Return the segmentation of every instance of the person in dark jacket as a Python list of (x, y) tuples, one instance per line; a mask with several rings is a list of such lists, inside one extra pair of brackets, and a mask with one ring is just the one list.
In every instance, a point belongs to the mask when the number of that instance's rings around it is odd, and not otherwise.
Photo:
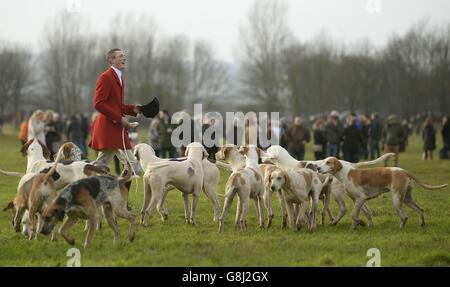
[(363, 137), (361, 132), (356, 125), (356, 118), (352, 116), (347, 119), (347, 126), (344, 128), (342, 136), (342, 148), (344, 156), (344, 160), (349, 162), (356, 163), (359, 161), (359, 157), (361, 148), (363, 141)]
[(428, 159), (432, 160), (432, 154), (434, 150), (436, 147), (436, 140), (435, 135), (436, 133), (434, 128), (433, 125), (432, 117), (430, 116), (426, 118), (423, 129), (422, 136), (424, 144), (423, 160), (427, 160)]
[(45, 112), (45, 127), (46, 135), (45, 133), (46, 145), (50, 152), (50, 157), (53, 161), (55, 158), (55, 156), (60, 146), (61, 142), (61, 137), (60, 130), (55, 119), (58, 119), (54, 117), (57, 114), (50, 110), (49, 110)]
[(332, 111), (329, 116), (328, 122), (326, 123), (325, 127), (327, 147), (326, 156), (330, 157), (331, 156), (339, 158), (339, 150), (340, 142), (342, 135), (342, 128), (339, 122), (339, 115), (336, 111)]
[(370, 159), (372, 160), (376, 158), (380, 157), (380, 148), (379, 143), (381, 139), (382, 127), (377, 113), (373, 113), (371, 116), (371, 121), (368, 127), (369, 140), (369, 145)]
[(73, 115), (72, 115), (67, 125), (67, 136), (69, 140), (79, 147), (83, 154), (83, 155), (87, 154), (87, 151), (82, 149), (86, 146), (83, 143), (83, 135), (81, 121), (81, 117), (79, 114), (75, 114)]
[(303, 123), (304, 123), (302, 117), (298, 116), (294, 118), (294, 122), (288, 129), (286, 134), (286, 138), (288, 143), (288, 151), (295, 159), (300, 160), (304, 160), (305, 150), (305, 144), (310, 141), (310, 133), (308, 129), (304, 127)]
[(443, 144), (443, 147), (440, 152), (440, 158), (443, 159), (447, 159), (449, 158), (450, 148), (450, 124), (448, 118), (448, 116), (444, 116), (442, 120), (442, 128), (441, 132)]
[[(384, 153), (388, 153), (390, 152), (395, 154), (394, 161), (394, 166), (398, 166), (399, 155), (399, 146), (401, 142), (404, 138), (404, 130), (400, 124), (396, 115), (391, 115), (386, 119), (386, 123), (382, 131), (382, 140), (384, 147)], [(386, 158), (384, 165), (387, 166), (387, 160)]]
[(325, 158), (326, 154), (326, 136), (323, 119), (319, 118), (315, 123), (313, 127), (313, 134), (314, 142), (313, 149), (315, 157), (315, 160), (320, 160)]

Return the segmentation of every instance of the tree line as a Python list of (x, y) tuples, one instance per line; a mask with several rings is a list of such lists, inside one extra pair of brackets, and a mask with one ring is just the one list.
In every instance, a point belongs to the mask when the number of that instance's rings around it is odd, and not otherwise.
[(193, 40), (181, 35), (163, 35), (155, 22), (149, 16), (117, 15), (107, 31), (102, 33), (93, 32), (88, 20), (79, 14), (62, 12), (47, 23), (37, 47), (26, 47), (4, 41), (0, 43), (0, 118), (39, 108), (50, 109), (66, 114), (93, 111), (92, 102), (97, 77), (106, 67), (105, 52), (114, 47), (123, 48), (126, 52), (128, 69), (124, 76), (127, 102), (145, 103), (154, 96), (158, 96), (162, 107), (172, 112), (184, 109), (191, 111), (194, 103), (202, 103), (205, 110), (226, 111), (245, 110), (262, 111), (281, 111), (282, 115), (314, 115), (332, 110), (370, 112), (377, 111), (383, 114), (395, 113), (406, 118), (421, 113), (449, 114), (450, 107), (450, 24), (438, 26), (425, 21), (418, 22), (405, 33), (390, 35), (384, 47), (377, 47), (365, 38), (355, 44), (337, 42), (324, 32), (309, 41), (299, 41), (287, 23), (289, 8), (282, 0), (263, 0), (254, 2), (240, 28), (236, 48), (236, 64), (226, 63), (218, 59), (212, 45), (207, 40)]

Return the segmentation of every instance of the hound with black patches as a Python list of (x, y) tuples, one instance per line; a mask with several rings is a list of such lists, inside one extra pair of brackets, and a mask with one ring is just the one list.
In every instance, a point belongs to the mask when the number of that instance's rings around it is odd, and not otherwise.
[[(148, 227), (148, 219), (155, 206), (159, 212), (162, 213), (165, 199), (168, 191), (166, 187), (171, 184), (183, 193), (183, 197), (186, 223), (195, 225), (195, 213), (200, 194), (202, 190), (204, 175), (202, 161), (207, 158), (208, 154), (201, 143), (193, 142), (186, 147), (186, 151), (187, 159), (183, 161), (166, 161), (148, 165), (143, 177), (147, 195), (143, 208), (144, 212), (142, 216), (141, 224)], [(192, 207), (189, 206), (189, 194), (193, 195)]]
[(131, 179), (131, 166), (128, 164), (126, 177), (120, 178), (107, 175), (101, 176), (95, 176), (78, 180), (68, 185), (64, 189), (58, 196), (43, 212), (44, 223), (41, 233), (46, 234), (52, 232), (58, 222), (63, 220), (65, 215), (68, 215), (58, 231), (69, 244), (74, 245), (76, 241), (68, 234), (68, 230), (80, 219), (88, 220), (88, 228), (86, 238), (84, 244), (84, 248), (88, 248), (92, 241), (93, 235), (97, 225), (98, 214), (102, 208), (107, 221), (114, 233), (114, 243), (120, 242), (120, 231), (114, 216), (125, 218), (130, 222), (130, 226), (128, 234), (129, 240), (133, 241), (135, 237), (135, 215), (129, 211), (127, 207), (128, 193), (125, 183)]
[(414, 181), (425, 189), (432, 190), (445, 188), (449, 184), (444, 184), (437, 186), (432, 186), (421, 182), (413, 175), (409, 172), (403, 169), (395, 167), (386, 167), (367, 169), (356, 169), (342, 163), (334, 157), (328, 157), (318, 168), (319, 172), (331, 174), (340, 180), (345, 186), (350, 196), (354, 199), (355, 205), (352, 214), (352, 228), (354, 229), (362, 223), (359, 217), (359, 212), (366, 201), (377, 197), (381, 194), (387, 192), (391, 192), (393, 203), (400, 217), (400, 228), (404, 227), (408, 218), (402, 207), (403, 202), (419, 214), (419, 221), (421, 226), (425, 225), (423, 210), (414, 201), (412, 195)]
[[(235, 223), (236, 227), (245, 230), (247, 226), (246, 221), (250, 198), (254, 200), (258, 216), (260, 228), (264, 228), (263, 202), (262, 198), (264, 189), (263, 179), (262, 174), (258, 165), (258, 160), (263, 152), (258, 148), (251, 145), (242, 147), (236, 152), (237, 147), (232, 145), (224, 145), (216, 154), (216, 159), (221, 160), (228, 160), (233, 170), (226, 184), (225, 191), (225, 200), (221, 216), (219, 218), (219, 232), (224, 232), (224, 221), (236, 193), (239, 199), (237, 207)], [(243, 168), (240, 156), (238, 154), (245, 157), (245, 165)]]
[[(202, 161), (202, 166), (204, 175), (203, 180), (203, 191), (213, 206), (214, 212), (213, 220), (217, 221), (220, 214), (220, 204), (217, 198), (217, 194), (216, 192), (217, 186), (220, 180), (220, 173), (216, 165), (211, 162), (205, 157)], [(142, 143), (134, 146), (134, 154), (141, 166), (142, 170), (146, 171), (150, 165), (163, 162), (171, 161), (173, 159), (162, 159), (156, 156), (152, 146)], [(141, 212), (142, 216), (143, 216), (151, 198), (151, 190), (144, 183), (144, 203)], [(168, 211), (166, 202), (165, 200), (162, 209), (161, 207), (162, 215), (161, 213), (162, 220), (166, 220), (168, 216)], [(165, 193), (175, 188), (171, 185), (167, 185)]]
[[(70, 160), (62, 161), (63, 158), (68, 159), (76, 159), (81, 156), (78, 154), (79, 148), (71, 142), (64, 143), (58, 151), (55, 162), (50, 161), (45, 158), (47, 148), (37, 140), (32, 139), (22, 146), (21, 152), (27, 156), (27, 173), (13, 172), (0, 170), (0, 173), (9, 176), (14, 176), (21, 177), (17, 191), (24, 194), (30, 194), (30, 189), (33, 185), (25, 184), (28, 180), (38, 174), (47, 174), (53, 168), (51, 175), (53, 188), (59, 191), (72, 182), (82, 178), (102, 174), (109, 174), (109, 168), (102, 163), (76, 160)], [(19, 227), (21, 222), (23, 223), (23, 234), (31, 236), (36, 233), (30, 230), (30, 219), (33, 215), (28, 214), (29, 208), (18, 208), (18, 211), (24, 211), (22, 221), (16, 221), (15, 229)]]

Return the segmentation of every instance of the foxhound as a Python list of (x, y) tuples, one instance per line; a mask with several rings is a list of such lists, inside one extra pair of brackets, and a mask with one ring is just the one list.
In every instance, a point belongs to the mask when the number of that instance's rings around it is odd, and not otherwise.
[[(52, 167), (56, 165), (55, 170), (51, 173), (53, 187), (58, 191), (62, 190), (65, 186), (76, 180), (94, 175), (103, 174), (109, 174), (109, 168), (100, 162), (95, 162), (76, 160), (67, 160), (60, 163), (63, 158), (68, 159), (76, 159), (80, 158), (79, 148), (71, 142), (64, 143), (58, 151), (57, 158), (55, 162), (50, 161), (45, 158), (47, 148), (37, 140), (32, 139), (22, 146), (21, 152), (27, 157), (27, 173), (13, 172), (0, 170), (3, 175), (21, 177), (19, 184), (18, 190), (28, 189), (32, 186), (24, 184), (28, 176), (47, 173)], [(22, 221), (23, 225), (23, 234), (31, 236), (30, 231), (29, 219), (28, 209), (25, 208)]]
[[(220, 214), (220, 204), (217, 198), (217, 194), (216, 192), (217, 186), (220, 180), (220, 173), (217, 167), (206, 158), (202, 159), (202, 166), (204, 175), (203, 180), (203, 191), (212, 204), (214, 209), (214, 215), (213, 220), (217, 221)], [(146, 171), (149, 166), (156, 163), (170, 161), (170, 159), (162, 159), (156, 156), (154, 150), (150, 145), (142, 143), (135, 146), (134, 149), (134, 154), (140, 164), (143, 171)], [(145, 210), (149, 203), (151, 198), (151, 191), (148, 187), (150, 186), (144, 184), (144, 203), (141, 212), (142, 217), (141, 220), (142, 223)], [(167, 220), (168, 212), (166, 201), (165, 200), (162, 209), (163, 214), (161, 214), (163, 220)], [(167, 185), (165, 193), (175, 188), (171, 185)]]
[(219, 232), (224, 232), (224, 221), (234, 197), (237, 193), (239, 200), (236, 213), (236, 218), (235, 222), (236, 226), (242, 230), (246, 230), (246, 219), (248, 211), (248, 207), (250, 198), (254, 200), (258, 215), (260, 228), (264, 228), (263, 202), (262, 199), (264, 188), (262, 174), (258, 165), (258, 158), (262, 155), (263, 151), (256, 147), (251, 145), (241, 147), (237, 152), (245, 157), (245, 167), (242, 167), (241, 159), (236, 153), (237, 146), (231, 145), (224, 145), (216, 154), (216, 159), (221, 160), (228, 160), (233, 170), (226, 184), (226, 188), (225, 200), (222, 212), (219, 218)]
[(419, 214), (419, 221), (421, 226), (425, 225), (423, 210), (414, 201), (412, 196), (413, 186), (413, 182), (415, 182), (424, 189), (432, 190), (445, 188), (448, 184), (433, 186), (420, 182), (416, 177), (409, 172), (403, 169), (395, 167), (386, 167), (367, 169), (356, 169), (348, 165), (343, 164), (337, 159), (333, 157), (329, 157), (322, 162), (318, 167), (319, 172), (331, 174), (340, 180), (345, 186), (348, 192), (355, 200), (355, 205), (352, 214), (352, 228), (354, 229), (362, 223), (358, 216), (361, 208), (367, 200), (377, 197), (381, 194), (390, 191), (392, 195), (392, 201), (400, 217), (400, 228), (404, 227), (408, 218), (402, 207), (403, 202)]
[[(163, 214), (163, 205), (168, 191), (166, 187), (171, 184), (183, 193), (183, 197), (186, 223), (195, 225), (195, 213), (200, 194), (202, 190), (204, 175), (202, 161), (209, 155), (200, 143), (194, 142), (186, 146), (186, 151), (187, 159), (183, 161), (165, 161), (161, 163), (149, 164), (144, 174), (144, 185), (148, 193), (151, 193), (151, 197), (148, 203), (144, 201), (142, 224), (144, 226), (148, 226), (148, 219), (155, 206), (159, 212)], [(189, 194), (193, 194), (192, 208), (189, 207)]]
[(131, 166), (128, 164), (126, 176), (119, 178), (107, 175), (101, 176), (95, 176), (78, 180), (68, 185), (64, 189), (43, 212), (44, 223), (41, 233), (46, 234), (52, 232), (57, 223), (67, 216), (60, 228), (59, 232), (62, 236), (70, 245), (74, 245), (75, 241), (67, 232), (80, 218), (88, 220), (88, 228), (86, 238), (84, 244), (84, 248), (88, 248), (92, 241), (93, 235), (98, 223), (97, 220), (101, 207), (107, 221), (114, 233), (114, 243), (120, 242), (120, 235), (119, 228), (116, 221), (115, 216), (127, 219), (130, 223), (128, 235), (130, 241), (133, 241), (135, 237), (135, 220), (136, 216), (128, 210), (127, 206), (128, 196), (128, 190), (124, 184), (131, 179)]
[[(325, 186), (331, 181), (332, 177), (330, 176), (325, 178), (324, 182), (322, 182), (317, 173), (309, 169), (301, 168), (284, 170), (281, 168), (274, 170), (267, 175), (266, 183), (271, 191), (277, 191), (281, 192), (286, 203), (286, 208), (291, 228), (296, 229), (300, 228), (304, 223), (308, 223), (309, 229), (316, 229), (316, 221), (315, 217), (318, 201), (323, 188)], [(311, 218), (308, 217), (307, 211), (310, 198), (312, 199), (312, 207)], [(295, 207), (299, 207), (296, 213), (295, 211)], [(327, 206), (324, 207), (326, 210)]]
[[(299, 168), (303, 168), (307, 167), (315, 170), (317, 166), (323, 163), (323, 160), (315, 161), (296, 161), (283, 147), (274, 145), (268, 148), (266, 152), (266, 156), (262, 158), (264, 162), (271, 162), (285, 169)], [(340, 181), (335, 178), (332, 181), (324, 190), (325, 193), (330, 192), (339, 207), (339, 212), (336, 218), (333, 217), (330, 209), (322, 209), (322, 224), (324, 221), (325, 215), (325, 211), (327, 211), (331, 220), (331, 225), (336, 225), (346, 213), (347, 210), (345, 205), (344, 194), (345, 193), (354, 201), (355, 199), (350, 194), (346, 192), (344, 185)], [(372, 161), (361, 162), (357, 163), (351, 163), (346, 161), (340, 160), (341, 164), (356, 168), (369, 166), (377, 164), (394, 155), (393, 153), (388, 153), (383, 155), (379, 158)], [(370, 209), (364, 204), (362, 208), (363, 211), (368, 220), (368, 224), (371, 225), (372, 221), (372, 217)], [(329, 197), (325, 197), (324, 205), (328, 205)], [(323, 178), (321, 178), (322, 182)]]
[[(12, 221), (13, 226), (16, 232), (20, 232), (20, 224), (23, 223), (24, 225), (23, 233), (28, 235), (29, 239), (37, 238), (37, 235), (41, 228), (42, 221), (41, 219), (41, 215), (44, 209), (57, 195), (57, 193), (54, 182), (51, 176), (55, 171), (56, 167), (56, 163), (47, 173), (26, 173), (21, 179), (18, 186), (16, 196), (13, 202), (10, 202), (4, 210), (12, 209), (13, 218)], [(52, 240), (55, 239), (54, 234), (52, 234)]]

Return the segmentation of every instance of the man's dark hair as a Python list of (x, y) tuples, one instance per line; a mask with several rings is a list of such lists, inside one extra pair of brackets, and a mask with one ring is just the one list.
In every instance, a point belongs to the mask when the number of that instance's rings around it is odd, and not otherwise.
[(107, 52), (106, 59), (109, 64), (109, 62), (110, 58), (114, 56), (115, 52), (120, 51), (121, 51), (123, 50), (119, 48), (115, 48)]

